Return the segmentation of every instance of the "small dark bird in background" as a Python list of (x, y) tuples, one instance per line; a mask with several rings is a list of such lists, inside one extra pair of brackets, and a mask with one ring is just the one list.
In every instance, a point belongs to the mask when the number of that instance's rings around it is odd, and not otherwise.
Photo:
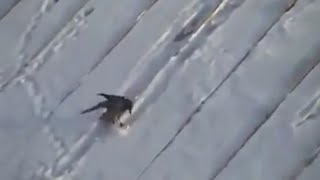
[[(103, 97), (107, 100), (101, 102), (94, 106), (81, 112), (81, 114), (87, 113), (101, 108), (106, 108), (107, 110), (100, 118), (100, 119), (107, 120), (111, 120), (113, 124), (114, 124), (116, 120), (118, 120), (123, 113), (128, 110), (130, 113), (131, 114), (132, 109), (133, 105), (132, 101), (127, 98), (123, 96), (114, 95), (110, 95), (102, 93), (99, 93), (98, 95)], [(120, 124), (121, 127), (124, 124)]]

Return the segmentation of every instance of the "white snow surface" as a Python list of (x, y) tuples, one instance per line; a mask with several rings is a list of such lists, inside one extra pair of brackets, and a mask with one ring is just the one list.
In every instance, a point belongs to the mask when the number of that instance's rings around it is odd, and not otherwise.
[[(74, 1), (52, 0), (1, 0), (0, 5), (0, 157), (0, 180), (221, 180), (320, 180), (320, 36), (320, 0), (120, 0), (78, 0)], [(133, 113), (122, 115), (121, 120), (128, 125), (128, 129), (118, 129), (110, 124), (104, 124), (99, 121), (101, 110), (83, 114), (79, 112), (102, 100), (96, 93), (116, 94), (126, 96), (134, 101)]]

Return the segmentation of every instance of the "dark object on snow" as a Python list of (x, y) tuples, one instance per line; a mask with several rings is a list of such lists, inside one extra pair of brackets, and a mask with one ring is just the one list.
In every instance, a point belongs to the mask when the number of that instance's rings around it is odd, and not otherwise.
[(128, 110), (130, 113), (131, 114), (132, 107), (133, 105), (132, 101), (127, 98), (123, 96), (112, 95), (108, 95), (103, 93), (100, 93), (97, 95), (102, 96), (108, 100), (104, 101), (103, 101), (92, 107), (81, 112), (81, 114), (87, 113), (101, 108), (105, 108), (108, 110), (100, 117), (103, 119), (108, 120), (112, 120), (113, 124), (114, 123), (116, 119), (117, 121), (123, 113)]
[(176, 42), (181, 41), (191, 36), (197, 29), (198, 28), (199, 28), (201, 24), (200, 24), (201, 22), (199, 18), (200, 17), (196, 17), (189, 22), (188, 23), (179, 33), (180, 34), (177, 34), (173, 41)]
[(178, 34), (177, 34), (173, 41), (176, 42), (181, 41), (185, 39), (190, 36), (190, 35), (194, 33), (194, 29), (191, 29), (185, 28)]

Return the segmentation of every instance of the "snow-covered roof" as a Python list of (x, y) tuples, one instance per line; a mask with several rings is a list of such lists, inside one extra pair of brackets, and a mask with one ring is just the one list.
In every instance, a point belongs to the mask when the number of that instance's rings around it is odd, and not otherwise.
[[(319, 90), (320, 62), (320, 0), (113, 0), (79, 0), (75, 1), (49, 0), (1, 0), (0, 5), (0, 142), (0, 179), (45, 180), (99, 180), (103, 179), (124, 180), (281, 180), (285, 179), (320, 180), (320, 160), (318, 156), (320, 149), (320, 95)], [(125, 114), (119, 119), (127, 125), (128, 129), (121, 129), (99, 122), (100, 110), (86, 114), (79, 113), (101, 100), (96, 93), (116, 94), (125, 96), (135, 101), (132, 114)]]

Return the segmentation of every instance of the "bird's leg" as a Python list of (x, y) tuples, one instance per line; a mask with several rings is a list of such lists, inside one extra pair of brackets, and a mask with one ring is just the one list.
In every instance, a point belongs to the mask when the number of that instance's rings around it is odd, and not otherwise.
[(122, 122), (119, 122), (119, 125), (121, 128), (125, 126), (126, 125)]
[(117, 114), (113, 120), (113, 124), (121, 128), (122, 128), (126, 125), (124, 123), (120, 121), (121, 114)]
[(118, 113), (113, 120), (114, 123), (112, 124), (116, 124), (116, 122), (119, 122), (120, 116)]

